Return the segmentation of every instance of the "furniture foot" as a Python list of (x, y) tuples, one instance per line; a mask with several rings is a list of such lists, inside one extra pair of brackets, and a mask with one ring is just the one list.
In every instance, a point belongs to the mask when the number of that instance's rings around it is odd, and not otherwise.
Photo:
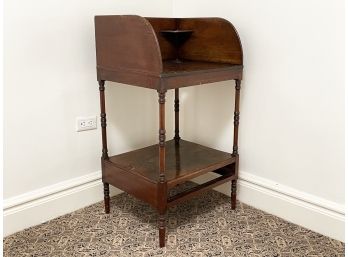
[(237, 184), (237, 180), (232, 180), (231, 185), (231, 209), (234, 210), (236, 209), (236, 198)]
[(105, 209), (105, 213), (108, 214), (110, 213), (110, 202), (109, 189), (109, 185), (108, 183), (104, 183), (104, 201)]
[(159, 217), (158, 224), (159, 222), (159, 245), (160, 247), (164, 247), (165, 245), (165, 227), (166, 223), (165, 220), (165, 216), (164, 214), (160, 214)]

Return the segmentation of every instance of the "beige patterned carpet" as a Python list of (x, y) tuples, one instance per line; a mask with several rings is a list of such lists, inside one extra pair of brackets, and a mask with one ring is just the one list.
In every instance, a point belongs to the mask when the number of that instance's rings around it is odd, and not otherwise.
[(156, 223), (157, 215), (149, 206), (124, 193), (113, 197), (111, 201), (111, 215), (104, 214), (102, 202), (93, 205), (34, 227), (19, 232), (4, 239), (4, 256), (9, 257), (31, 256), (35, 257), (44, 256), (57, 257), (70, 256), (131, 256), (142, 257), (159, 256), (184, 257), (241, 256), (254, 257), (258, 256), (281, 257), (298, 256), (325, 257), (344, 256), (344, 244), (285, 221), (281, 219), (241, 203), (238, 203), (236, 212), (230, 209), (230, 198), (215, 191), (210, 191), (190, 201), (170, 209), (168, 213), (168, 234), (166, 248), (158, 248), (158, 235)]

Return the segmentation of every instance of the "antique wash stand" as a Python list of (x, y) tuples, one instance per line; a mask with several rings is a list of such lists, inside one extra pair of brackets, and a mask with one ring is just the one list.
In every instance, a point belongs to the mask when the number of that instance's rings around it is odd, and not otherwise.
[[(96, 55), (97, 59), (97, 78), (99, 83), (101, 114), (102, 140), (102, 178), (104, 185), (104, 192), (105, 212), (110, 213), (109, 183), (114, 186), (148, 203), (159, 212), (159, 244), (162, 248), (165, 244), (165, 216), (167, 208), (207, 190), (226, 182), (231, 181), (231, 206), (234, 210), (236, 206), (236, 189), (239, 159), (238, 148), (239, 100), (243, 66), (242, 46), (238, 35), (232, 24), (226, 20), (219, 18), (147, 18), (131, 15), (95, 16)], [(227, 80), (235, 80), (234, 131), (233, 149), (232, 153), (223, 152), (181, 139), (179, 135), (179, 88)], [(105, 81), (112, 81), (157, 90), (159, 107), (159, 143), (148, 147), (113, 156), (108, 156), (106, 129), (105, 94)], [(166, 141), (165, 118), (165, 105), (166, 91), (175, 89), (174, 109), (175, 113), (175, 135), (173, 140)], [(212, 171), (220, 176), (214, 179), (172, 196), (168, 192), (179, 184), (204, 174)]]

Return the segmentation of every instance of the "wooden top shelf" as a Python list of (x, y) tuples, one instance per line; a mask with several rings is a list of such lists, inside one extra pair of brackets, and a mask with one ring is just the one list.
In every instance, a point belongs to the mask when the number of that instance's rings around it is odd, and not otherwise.
[(107, 15), (107, 16), (95, 16), (96, 49), (97, 57), (97, 74), (98, 80), (112, 81), (159, 90), (176, 88), (233, 79), (242, 79), (243, 61), (242, 45), (236, 30), (230, 22), (221, 18), (149, 18), (133, 15)]
[[(184, 140), (180, 140), (180, 145), (175, 145), (174, 139), (166, 142), (166, 165), (165, 174), (169, 189), (180, 183), (208, 172), (213, 171), (226, 166), (235, 162), (236, 159), (231, 154), (217, 150)], [(159, 176), (159, 155), (158, 144), (110, 157), (108, 162), (120, 169), (137, 175), (153, 183), (157, 183)]]

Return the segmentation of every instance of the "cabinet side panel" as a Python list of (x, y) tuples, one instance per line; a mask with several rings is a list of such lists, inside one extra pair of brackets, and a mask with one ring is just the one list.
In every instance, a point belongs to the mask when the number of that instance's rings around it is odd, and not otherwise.
[(161, 73), (162, 69), (162, 64), (161, 55), (156, 35), (148, 21), (142, 17), (130, 15), (121, 16), (117, 15), (113, 15), (109, 16), (95, 16), (95, 23), (96, 50), (97, 60), (97, 65), (98, 69), (131, 71), (146, 74), (157, 75)]

